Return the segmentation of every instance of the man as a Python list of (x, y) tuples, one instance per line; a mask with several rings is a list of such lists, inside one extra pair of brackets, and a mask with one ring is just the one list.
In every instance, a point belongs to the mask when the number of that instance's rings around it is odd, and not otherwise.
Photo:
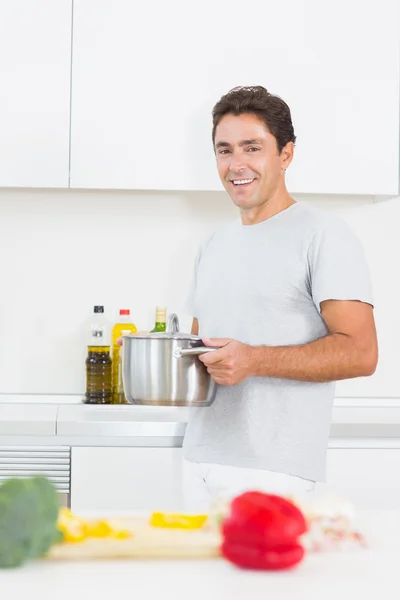
[(206, 344), (219, 349), (199, 357), (218, 386), (215, 401), (209, 408), (191, 409), (184, 445), (184, 482), (187, 507), (196, 510), (206, 509), (212, 499), (219, 494), (231, 496), (251, 487), (284, 494), (299, 493), (313, 489), (316, 481), (324, 481), (326, 474), (326, 456), (336, 380), (372, 375), (376, 369), (378, 352), (369, 273), (360, 243), (345, 222), (325, 212), (295, 201), (286, 190), (285, 173), (293, 160), (295, 139), (289, 106), (261, 86), (231, 89), (214, 107), (212, 137), (219, 176), (233, 203), (239, 208), (240, 220), (229, 224), (212, 235), (200, 248), (186, 309), (193, 317), (192, 333), (199, 334)]

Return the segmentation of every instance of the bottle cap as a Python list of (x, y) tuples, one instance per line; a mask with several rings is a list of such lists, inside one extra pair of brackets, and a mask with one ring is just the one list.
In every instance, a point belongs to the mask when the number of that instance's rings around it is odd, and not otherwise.
[(120, 309), (119, 314), (122, 315), (130, 315), (130, 310), (128, 309)]
[(104, 313), (104, 306), (94, 306), (94, 313)]

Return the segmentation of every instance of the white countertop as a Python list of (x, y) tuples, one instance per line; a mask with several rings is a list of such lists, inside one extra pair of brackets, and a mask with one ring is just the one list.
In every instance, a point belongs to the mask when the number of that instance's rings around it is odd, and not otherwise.
[(179, 561), (171, 560), (139, 561), (135, 560), (70, 563), (47, 563), (43, 561), (28, 565), (20, 569), (0, 572), (0, 589), (4, 598), (13, 597), (20, 598), (24, 595), (32, 600), (62, 600), (81, 599), (110, 600), (117, 597), (145, 600), (158, 597), (162, 600), (290, 600), (346, 600), (351, 598), (364, 599), (394, 600), (399, 598), (400, 540), (400, 511), (360, 511), (356, 523), (369, 541), (370, 548), (338, 552), (311, 554), (294, 570), (278, 573), (242, 571), (222, 559), (202, 561)]
[[(0, 404), (4, 403), (27, 404), (53, 404), (57, 405), (64, 404), (74, 405), (83, 403), (84, 396), (75, 394), (20, 394), (0, 393)], [(365, 397), (349, 397), (335, 396), (334, 403), (334, 407), (361, 408), (367, 407), (376, 408), (387, 407), (396, 408), (400, 408), (400, 397), (375, 397), (371, 396)]]
[[(56, 397), (51, 397), (53, 402), (24, 402), (4, 401), (6, 397), (0, 395), (0, 445), (49, 445), (65, 446), (82, 445), (143, 446), (147, 445), (178, 446), (182, 444), (190, 409), (186, 408), (131, 406), (122, 405), (98, 406), (87, 405), (80, 402), (64, 402), (61, 396), (59, 404), (55, 403)], [(362, 440), (375, 439), (378, 444), (394, 444), (398, 447), (400, 440), (400, 406), (395, 399), (363, 399), (346, 399), (337, 399), (333, 410), (329, 444), (336, 446), (344, 439), (355, 439), (357, 444)]]

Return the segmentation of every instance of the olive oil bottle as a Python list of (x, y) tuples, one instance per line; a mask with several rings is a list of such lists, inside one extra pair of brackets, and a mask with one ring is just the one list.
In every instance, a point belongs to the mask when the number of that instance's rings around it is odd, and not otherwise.
[(108, 326), (107, 322), (104, 316), (104, 306), (94, 306), (94, 316), (92, 320), (88, 345), (88, 352), (86, 360), (86, 386), (85, 403), (90, 404), (110, 404), (112, 401), (112, 362), (110, 352), (110, 344)]

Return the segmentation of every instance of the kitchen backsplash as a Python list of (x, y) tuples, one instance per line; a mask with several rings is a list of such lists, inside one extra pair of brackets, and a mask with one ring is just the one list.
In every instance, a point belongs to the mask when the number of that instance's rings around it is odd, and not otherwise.
[[(114, 319), (119, 308), (130, 308), (133, 321), (139, 329), (150, 329), (154, 323), (155, 304), (167, 304), (169, 312), (177, 312), (183, 331), (189, 329), (192, 316), (182, 313), (197, 246), (209, 232), (238, 214), (224, 193), (173, 193), (35, 190), (0, 190), (0, 393), (79, 394), (84, 392), (84, 370), (86, 325), (94, 304), (104, 304), (109, 319)], [(348, 220), (361, 238), (370, 264), (377, 306), (376, 312), (381, 348), (380, 366), (373, 378), (342, 382), (338, 385), (338, 396), (400, 396), (398, 373), (400, 362), (399, 336), (400, 328), (398, 258), (400, 254), (400, 238), (398, 234), (400, 219), (400, 198), (374, 204), (371, 197), (304, 197), (298, 199), (339, 214)]]

